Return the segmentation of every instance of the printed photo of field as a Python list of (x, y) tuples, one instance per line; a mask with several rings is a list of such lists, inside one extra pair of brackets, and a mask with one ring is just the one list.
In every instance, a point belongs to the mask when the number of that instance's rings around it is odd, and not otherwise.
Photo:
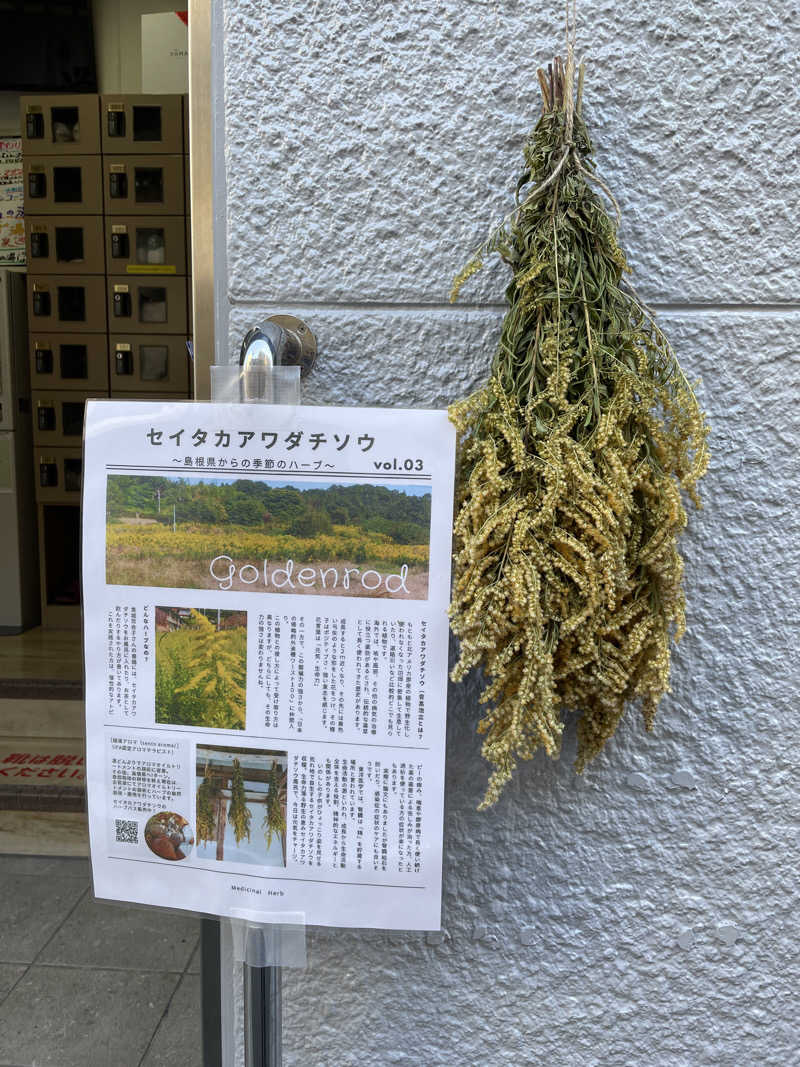
[(246, 662), (246, 613), (241, 611), (202, 610), (170, 606), (156, 606), (155, 673), (155, 719), (157, 723), (242, 731), (245, 726)]
[(431, 502), (431, 487), (422, 485), (302, 483), (264, 477), (216, 478), (192, 476), (108, 475), (107, 482), (106, 575), (108, 584), (316, 595), (427, 599)]

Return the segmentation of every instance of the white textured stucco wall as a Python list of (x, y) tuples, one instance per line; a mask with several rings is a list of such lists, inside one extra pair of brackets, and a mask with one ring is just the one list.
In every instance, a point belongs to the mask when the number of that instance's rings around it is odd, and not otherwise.
[[(641, 294), (654, 303), (712, 419), (713, 464), (705, 485), (706, 507), (685, 536), (690, 630), (675, 659), (673, 691), (649, 737), (634, 716), (582, 779), (571, 771), (574, 729), (558, 765), (542, 757), (524, 768), (495, 811), (476, 814), (486, 774), (475, 735), (476, 691), (467, 685), (450, 690), (443, 936), (311, 932), (309, 968), (285, 976), (285, 1062), (293, 1067), (541, 1064), (550, 1067), (757, 1067), (799, 1063), (798, 1011), (796, 655), (797, 651), (799, 298), (798, 5), (790, 0), (715, 0), (629, 4), (599, 0), (580, 5), (578, 47), (589, 59), (585, 104), (601, 170), (623, 207), (623, 237)], [(451, 276), (495, 220), (508, 210), (524, 137), (539, 113), (535, 67), (562, 47), (561, 4), (416, 0), (398, 5), (339, 0), (225, 0), (226, 133), (231, 344), (262, 314), (298, 309), (318, 333), (321, 359), (305, 393), (310, 403), (442, 406), (480, 381), (490, 361), (502, 313), (502, 273), (488, 270), (454, 310), (445, 303)]]

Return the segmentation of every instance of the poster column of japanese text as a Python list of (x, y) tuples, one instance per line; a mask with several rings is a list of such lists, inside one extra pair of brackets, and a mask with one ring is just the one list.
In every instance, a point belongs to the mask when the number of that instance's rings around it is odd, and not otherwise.
[(83, 517), (88, 793), (93, 872), (98, 897), (268, 920), (270, 913), (304, 912), (308, 924), (404, 929), (440, 928), (444, 746), (455, 433), (444, 411), (89, 401), (86, 416)]
[(22, 137), (0, 137), (0, 266), (24, 266), (26, 262), (24, 219)]

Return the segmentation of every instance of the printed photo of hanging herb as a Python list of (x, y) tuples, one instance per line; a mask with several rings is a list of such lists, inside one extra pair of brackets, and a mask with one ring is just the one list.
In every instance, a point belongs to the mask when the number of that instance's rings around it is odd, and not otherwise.
[(211, 777), (208, 764), (206, 764), (203, 779), (197, 791), (196, 806), (197, 841), (204, 844), (214, 840), (216, 834), (217, 804), (220, 792), (219, 787)]
[(285, 835), (286, 827), (286, 771), (281, 768), (280, 764), (276, 761), (272, 766), (267, 781), (267, 789), (266, 810), (263, 822), (268, 846), (270, 845), (274, 835)]
[(239, 759), (234, 759), (230, 785), (231, 797), (228, 809), (228, 821), (233, 828), (237, 846), (246, 837), (250, 841), (250, 830), (251, 812), (246, 802), (244, 780)]
[[(480, 667), (488, 683), (481, 699), (488, 707), (477, 728), (485, 737), (482, 752), (493, 768), (481, 809), (494, 804), (519, 763), (543, 748), (554, 759), (559, 755), (565, 711), (579, 712), (576, 770), (580, 773), (612, 736), (628, 704), (638, 706), (648, 731), (669, 685), (671, 644), (685, 632), (683, 565), (676, 542), (687, 521), (681, 491), (699, 506), (696, 486), (708, 464), (705, 417), (665, 335), (630, 284), (625, 256), (617, 241), (619, 208), (595, 169), (592, 144), (582, 114), (584, 67), (579, 68), (576, 88), (571, 46), (567, 58), (539, 71), (543, 111), (524, 148), (525, 167), (517, 186), (517, 206), (454, 279), (452, 300), (489, 253), (497, 253), (512, 270), (499, 345), (485, 386), (450, 409), (459, 437), (458, 510), (454, 528), (454, 583), (450, 625), (460, 641), (460, 658), (451, 676), (456, 681)], [(618, 218), (609, 217), (597, 190), (609, 197)]]
[(198, 745), (196, 753), (196, 792), (197, 858), (201, 860), (228, 861), (265, 866), (286, 866), (286, 832), (287, 778), (288, 756), (286, 752), (223, 746)]

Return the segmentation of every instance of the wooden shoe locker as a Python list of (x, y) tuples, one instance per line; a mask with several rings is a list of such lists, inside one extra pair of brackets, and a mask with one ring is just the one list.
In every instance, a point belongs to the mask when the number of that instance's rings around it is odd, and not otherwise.
[(63, 94), (21, 97), (26, 241), (28, 261), (28, 354), (32, 389), (35, 481), (37, 489), (43, 625), (56, 628), (80, 626), (80, 548), (81, 438), (85, 400), (93, 397), (134, 398), (189, 398), (191, 378), (186, 342), (191, 337), (188, 237), (188, 100), (182, 95)]

